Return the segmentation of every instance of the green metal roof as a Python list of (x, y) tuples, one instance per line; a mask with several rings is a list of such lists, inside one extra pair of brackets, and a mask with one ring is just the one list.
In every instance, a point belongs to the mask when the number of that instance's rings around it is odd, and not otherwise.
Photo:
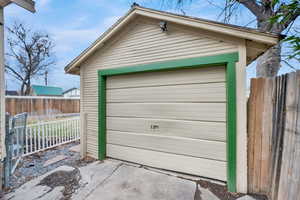
[(62, 96), (63, 92), (63, 89), (59, 87), (47, 86), (37, 85), (33, 85), (31, 86), (34, 94), (38, 96)]

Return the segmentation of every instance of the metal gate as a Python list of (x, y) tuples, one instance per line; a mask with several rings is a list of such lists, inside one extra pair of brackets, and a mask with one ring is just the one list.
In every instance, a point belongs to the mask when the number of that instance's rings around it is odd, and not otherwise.
[(24, 151), (25, 143), (26, 125), (27, 121), (27, 113), (23, 113), (21, 114), (15, 115), (11, 120), (9, 115), (6, 115), (6, 132), (5, 143), (6, 149), (5, 168), (5, 173), (4, 178), (5, 176), (4, 184), (6, 188), (7, 186), (8, 188), (11, 175), (13, 174), (21, 158), (22, 154), (17, 153), (19, 152), (23, 152)]

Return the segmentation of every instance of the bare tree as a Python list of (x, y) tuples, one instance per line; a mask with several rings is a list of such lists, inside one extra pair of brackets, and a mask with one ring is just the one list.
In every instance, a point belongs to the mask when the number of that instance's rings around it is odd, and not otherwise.
[[(292, 25), (296, 19), (300, 14), (300, 4), (299, 0), (262, 0), (226, 0), (231, 4), (228, 8), (234, 4), (238, 3), (244, 6), (249, 10), (255, 15), (257, 22), (257, 28), (262, 31), (270, 32), (280, 34), (290, 26)], [(256, 74), (259, 77), (271, 77), (276, 76), (281, 66), (281, 56), (282, 48), (280, 42), (279, 44), (271, 48), (261, 56), (257, 59)], [(282, 18), (279, 20), (273, 20), (278, 18)], [(226, 13), (231, 13), (230, 11)]]
[(13, 76), (17, 80), (21, 82), (20, 91), (22, 95), (29, 95), (31, 86), (32, 79), (38, 78), (44, 75), (55, 62), (53, 50), (54, 45), (52, 40), (48, 34), (43, 32), (37, 31), (33, 31), (28, 27), (25, 26), (25, 24), (16, 21), (14, 24), (7, 28), (8, 35), (7, 40), (8, 51), (6, 54), (6, 65), (5, 63), (6, 72)]
[[(275, 33), (277, 34), (281, 34), (287, 29), (292, 26), (295, 21), (300, 14), (300, 0), (224, 0), (224, 6), (220, 9), (222, 9), (221, 14), (224, 18), (223, 17), (225, 23), (228, 23), (233, 15), (239, 8), (239, 6), (243, 6), (249, 10), (256, 18), (257, 28), (262, 31)], [(271, 77), (276, 76), (281, 66), (281, 44), (279, 44), (271, 48), (264, 54), (258, 58), (257, 62), (256, 73), (258, 77)], [(190, 3), (194, 0), (173, 0), (178, 6), (182, 6), (184, 2), (185, 3)], [(212, 0), (205, 0), (215, 6), (219, 0), (216, 1)]]

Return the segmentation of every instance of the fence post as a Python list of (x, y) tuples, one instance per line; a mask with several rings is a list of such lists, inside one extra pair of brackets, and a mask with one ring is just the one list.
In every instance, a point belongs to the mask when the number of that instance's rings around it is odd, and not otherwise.
[(5, 140), (6, 156), (4, 160), (4, 187), (7, 188), (9, 187), (10, 176), (11, 166), (11, 144), (10, 146), (11, 140), (11, 135), (9, 131), (9, 120), (10, 116), (7, 114), (6, 113), (5, 122)]
[(80, 151), (81, 158), (84, 158), (86, 155), (86, 135), (87, 119), (87, 112), (86, 114), (85, 112), (80, 114), (80, 148), (81, 146)]

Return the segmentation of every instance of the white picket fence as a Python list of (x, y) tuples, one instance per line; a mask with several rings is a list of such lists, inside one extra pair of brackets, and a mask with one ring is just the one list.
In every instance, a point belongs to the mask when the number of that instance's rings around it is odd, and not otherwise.
[(26, 132), (22, 131), (22, 128), (18, 127), (15, 128), (15, 133), (13, 139), (14, 148), (13, 149), (13, 157), (27, 156), (28, 155), (51, 148), (64, 144), (75, 141), (80, 139), (79, 127), (80, 125), (79, 116), (67, 119), (38, 123), (27, 125)]

